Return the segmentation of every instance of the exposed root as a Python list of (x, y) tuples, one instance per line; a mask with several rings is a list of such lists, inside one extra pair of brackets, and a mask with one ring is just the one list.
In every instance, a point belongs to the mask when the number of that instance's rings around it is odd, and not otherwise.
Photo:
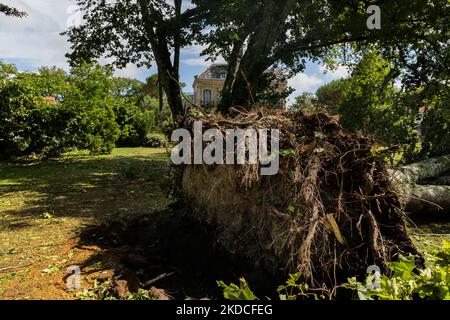
[(387, 262), (396, 258), (399, 253), (418, 254), (405, 230), (402, 207), (395, 189), (391, 184), (385, 164), (375, 158), (372, 151), (376, 144), (373, 138), (348, 132), (326, 114), (311, 114), (263, 110), (259, 109), (251, 112), (233, 110), (234, 114), (228, 118), (214, 115), (190, 116), (180, 119), (179, 125), (190, 130), (195, 120), (201, 120), (205, 129), (217, 128), (223, 132), (231, 128), (259, 128), (278, 129), (280, 133), (280, 150), (289, 150), (288, 155), (281, 157), (280, 170), (276, 176), (259, 176), (259, 165), (182, 166), (180, 174), (182, 192), (198, 218), (217, 226), (217, 241), (230, 251), (242, 254), (274, 272), (299, 272), (317, 288), (326, 283), (332, 286), (349, 275), (364, 274), (368, 266), (375, 264), (385, 271)]

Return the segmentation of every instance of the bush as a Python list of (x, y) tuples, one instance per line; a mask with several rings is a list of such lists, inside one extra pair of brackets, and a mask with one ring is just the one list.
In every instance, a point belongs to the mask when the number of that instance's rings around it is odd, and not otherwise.
[[(421, 269), (416, 263), (423, 258), (412, 256), (404, 257), (400, 256), (399, 261), (389, 263), (390, 275), (373, 274), (368, 276), (365, 283), (358, 281), (356, 277), (348, 279), (348, 283), (343, 284), (335, 288), (348, 288), (355, 294), (355, 298), (361, 300), (450, 300), (450, 242), (443, 240), (443, 247), (425, 256), (425, 268)], [(291, 274), (285, 284), (278, 287), (278, 296), (280, 300), (316, 299), (315, 300), (335, 298), (335, 290), (331, 290), (325, 287), (313, 289), (306, 283), (302, 281), (301, 273)], [(253, 300), (258, 299), (250, 289), (245, 279), (240, 279), (240, 285), (231, 284), (227, 285), (221, 281), (216, 282), (223, 291), (224, 298), (230, 300)]]
[[(111, 71), (104, 67), (85, 65), (74, 69), (69, 77), (61, 70), (44, 68), (38, 73), (15, 73), (15, 68), (0, 63), (0, 157), (8, 159), (36, 155), (41, 157), (50, 156), (56, 156), (72, 148), (87, 148), (93, 153), (109, 153), (114, 147), (119, 134), (119, 129), (113, 108), (114, 99), (109, 90)], [(45, 100), (47, 96), (54, 97), (54, 101)]]
[(144, 145), (145, 147), (160, 148), (167, 147), (168, 145), (168, 139), (162, 134), (153, 133), (146, 136), (145, 142)]
[(383, 275), (378, 278), (379, 285), (374, 287), (374, 276), (370, 275), (366, 281), (366, 284), (358, 282), (356, 278), (351, 278), (344, 286), (353, 290), (357, 293), (357, 298), (361, 300), (416, 300), (420, 299), (443, 300), (450, 300), (450, 242), (443, 241), (443, 245), (442, 249), (434, 251), (427, 259), (426, 268), (422, 269), (418, 268), (416, 264), (416, 256), (401, 257), (400, 261), (390, 263), (389, 267), (393, 274), (390, 276)]
[(0, 88), (0, 157), (9, 159), (23, 156), (36, 155), (42, 156), (57, 155), (65, 150), (71, 143), (73, 136), (69, 131), (70, 121), (75, 115), (62, 104), (47, 104), (40, 95), (36, 93), (32, 85), (25, 80), (23, 76), (19, 76), (10, 80)]

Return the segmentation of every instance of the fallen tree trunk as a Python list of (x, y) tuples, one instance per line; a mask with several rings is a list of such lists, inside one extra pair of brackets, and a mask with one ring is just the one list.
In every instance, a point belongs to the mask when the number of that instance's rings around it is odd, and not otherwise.
[(438, 178), (444, 173), (450, 170), (450, 155), (433, 158), (420, 162), (401, 167), (392, 171), (394, 178), (402, 183), (407, 184), (420, 184), (425, 181)]
[(411, 213), (421, 214), (424, 213), (446, 213), (450, 212), (450, 186), (430, 185), (415, 185), (406, 187), (403, 192), (406, 205), (406, 210)]
[(257, 265), (276, 274), (282, 274), (298, 272), (314, 286), (320, 287), (324, 283), (331, 287), (353, 275), (365, 276), (368, 265), (376, 265), (388, 273), (387, 262), (394, 260), (401, 254), (418, 254), (406, 231), (402, 206), (384, 163), (376, 159), (371, 152), (375, 145), (373, 138), (347, 132), (325, 114), (306, 115), (301, 113), (259, 110), (251, 113), (239, 113), (232, 118), (209, 116), (198, 117), (188, 116), (182, 119), (180, 126), (194, 132), (194, 122), (202, 120), (204, 130), (214, 128), (224, 133), (226, 129), (268, 128), (280, 130), (280, 149), (284, 155), (280, 160), (280, 170), (275, 176), (260, 176), (260, 165), (185, 165), (180, 168), (180, 190), (193, 217), (214, 227), (217, 241), (222, 247), (234, 254), (246, 257)]
[(448, 181), (443, 177), (439, 177), (450, 170), (450, 155), (444, 156), (433, 158), (389, 171), (395, 184), (400, 191), (400, 194), (406, 206), (406, 211), (412, 213), (418, 214), (429, 213), (443, 213), (450, 212), (450, 186), (445, 185)]

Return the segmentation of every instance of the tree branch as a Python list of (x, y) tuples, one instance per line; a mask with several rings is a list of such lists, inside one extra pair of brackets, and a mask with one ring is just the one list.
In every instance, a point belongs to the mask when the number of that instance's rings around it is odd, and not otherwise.
[[(323, 43), (322, 40), (314, 39), (303, 39), (294, 43), (290, 43), (283, 47), (278, 50), (273, 56), (275, 61), (282, 59), (285, 55), (289, 54), (293, 54), (301, 51), (305, 51), (323, 48), (339, 44), (368, 41), (371, 38), (367, 36), (356, 36), (354, 37), (348, 37), (341, 39), (330, 41)], [(317, 41), (321, 42), (317, 44), (312, 44)]]

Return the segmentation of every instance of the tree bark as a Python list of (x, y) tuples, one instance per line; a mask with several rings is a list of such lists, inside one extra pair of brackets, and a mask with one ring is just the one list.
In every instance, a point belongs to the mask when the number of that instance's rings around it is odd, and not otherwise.
[[(445, 180), (438, 177), (450, 170), (450, 155), (433, 158), (420, 162), (412, 164), (390, 171), (394, 183), (397, 187), (406, 205), (407, 212), (420, 214), (425, 213), (443, 213), (450, 212), (450, 186), (444, 184)], [(432, 183), (438, 183), (442, 185), (436, 185)]]
[[(180, 85), (178, 80), (179, 78), (179, 52), (172, 64), (171, 55), (168, 45), (167, 36), (164, 30), (164, 25), (160, 26), (151, 19), (147, 6), (147, 2), (143, 0), (139, 0), (142, 15), (145, 29), (149, 36), (150, 45), (156, 62), (158, 71), (158, 78), (164, 90), (173, 117), (183, 114), (183, 108)], [(181, 2), (178, 0), (176, 1), (177, 13), (181, 6)], [(180, 19), (180, 14), (178, 14), (178, 19)], [(178, 51), (175, 46), (175, 51)]]
[(408, 165), (395, 170), (394, 169), (395, 179), (408, 184), (413, 184), (420, 183), (429, 179), (436, 179), (444, 173), (450, 170), (450, 155), (446, 155), (434, 158), (433, 158), (420, 162)]
[(264, 0), (264, 8), (261, 20), (258, 24), (249, 40), (248, 47), (241, 60), (231, 92), (232, 99), (228, 106), (225, 106), (225, 111), (234, 106), (251, 107), (256, 101), (261, 77), (266, 70), (274, 63), (269, 54), (283, 29), (286, 20), (289, 14), (297, 3), (297, 0)]
[(227, 74), (222, 91), (222, 96), (218, 108), (219, 112), (226, 113), (228, 109), (232, 102), (232, 92), (231, 92), (235, 79), (236, 75), (236, 71), (238, 67), (238, 63), (241, 56), (241, 52), (243, 45), (243, 40), (239, 40), (233, 42), (233, 48), (229, 57), (228, 58), (228, 63)]
[(424, 213), (450, 213), (450, 186), (426, 185), (408, 185), (403, 190), (406, 206), (406, 212), (421, 214)]

